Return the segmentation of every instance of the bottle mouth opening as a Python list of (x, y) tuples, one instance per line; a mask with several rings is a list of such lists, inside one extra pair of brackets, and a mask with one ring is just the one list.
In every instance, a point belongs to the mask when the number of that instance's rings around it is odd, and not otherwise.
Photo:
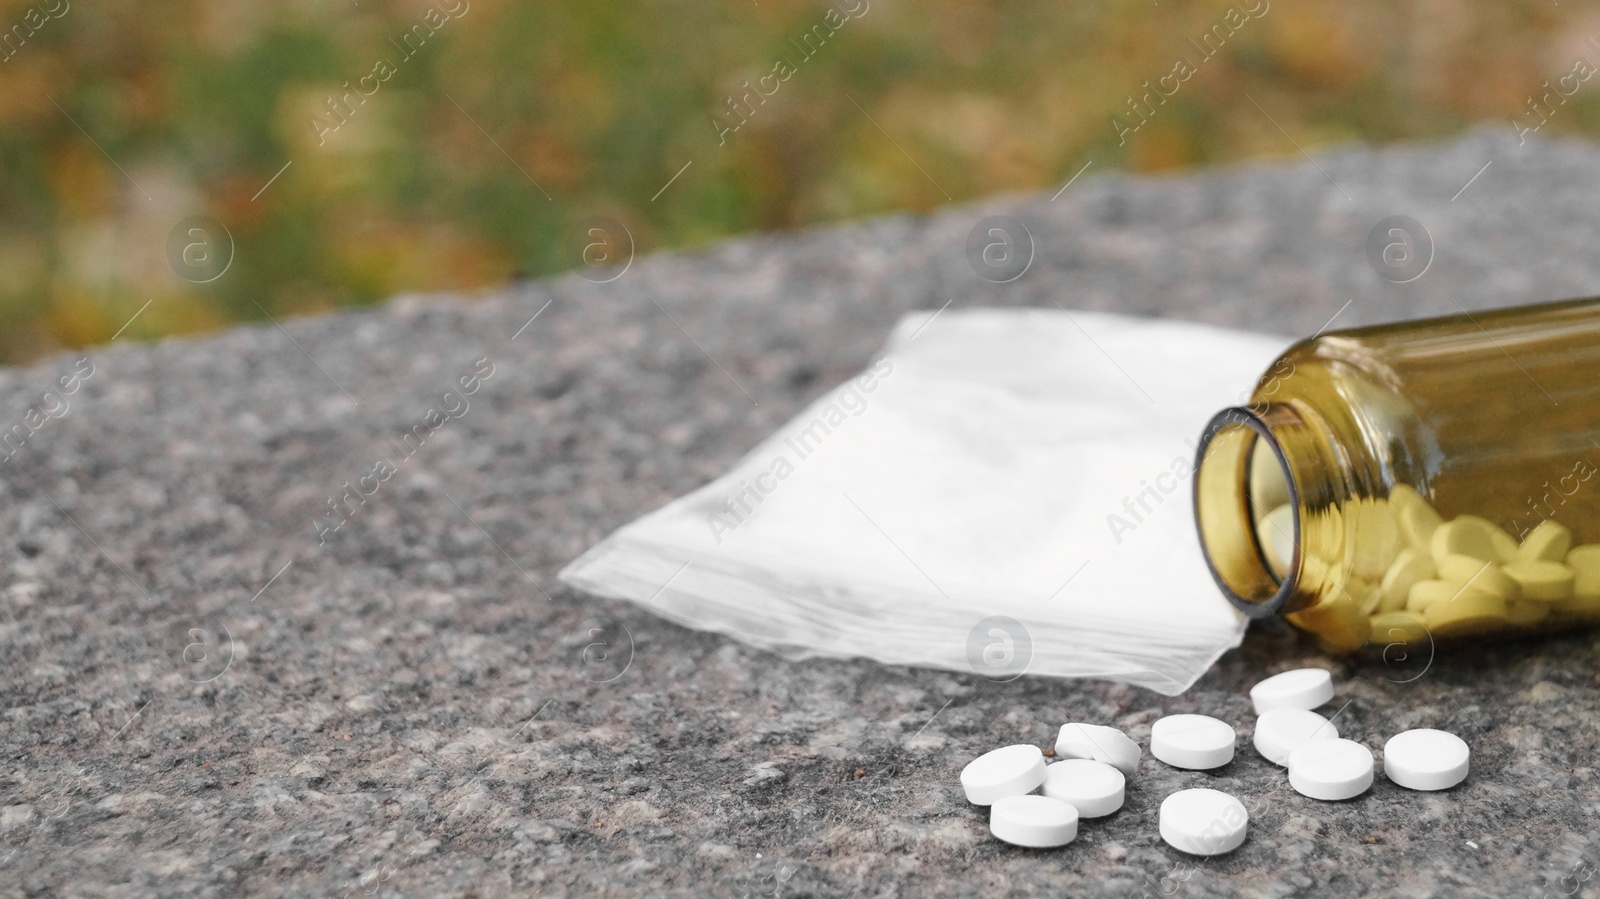
[(1283, 610), (1294, 591), (1300, 568), (1300, 501), (1283, 447), (1262, 418), (1249, 408), (1233, 407), (1219, 412), (1207, 425), (1198, 446), (1195, 467), (1194, 508), (1202, 552), (1212, 576), (1229, 602), (1251, 619), (1267, 618)]

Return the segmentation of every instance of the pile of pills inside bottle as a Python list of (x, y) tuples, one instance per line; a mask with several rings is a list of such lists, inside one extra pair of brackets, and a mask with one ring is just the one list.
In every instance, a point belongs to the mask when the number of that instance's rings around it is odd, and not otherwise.
[[(1320, 636), (1330, 649), (1352, 651), (1367, 643), (1417, 643), (1433, 637), (1460, 636), (1571, 622), (1600, 620), (1600, 544), (1573, 545), (1573, 533), (1552, 519), (1544, 519), (1518, 539), (1487, 519), (1467, 513), (1445, 520), (1417, 490), (1401, 483), (1385, 499), (1357, 499), (1308, 515), (1299, 525), (1331, 536), (1306, 545), (1338, 546), (1342, 559), (1319, 558), (1312, 550), (1301, 560), (1300, 577), (1322, 585), (1322, 599), (1311, 607), (1288, 614), (1289, 620)], [(1256, 520), (1257, 537), (1268, 566), (1280, 580), (1287, 576), (1294, 559), (1294, 514), (1285, 489), (1269, 483), (1260, 488), (1271, 507)]]
[[(1021, 847), (1046, 848), (1065, 846), (1077, 837), (1080, 821), (1110, 816), (1125, 804), (1127, 779), (1135, 776), (1143, 756), (1139, 744), (1115, 727), (1077, 722), (1062, 725), (1053, 750), (1058, 760), (1048, 764), (1040, 747), (1024, 744), (1001, 747), (976, 758), (961, 771), (960, 781), (969, 803), (990, 808), (990, 831), (996, 838)], [(1317, 800), (1340, 801), (1356, 798), (1373, 786), (1376, 768), (1372, 750), (1353, 740), (1341, 738), (1333, 721), (1314, 711), (1333, 701), (1332, 676), (1322, 668), (1289, 670), (1258, 683), (1249, 693), (1256, 713), (1253, 746), (1264, 759), (1286, 769), (1289, 784), (1299, 793)], [(1157, 824), (1162, 839), (1175, 848), (1196, 855), (1219, 855), (1237, 849), (1246, 839), (1249, 815), (1241, 799), (1213, 788), (1180, 789), (1163, 799)], [(1467, 777), (1470, 753), (1467, 743), (1451, 733), (1431, 729), (1412, 729), (1393, 736), (1384, 745), (1384, 773), (1391, 782), (1410, 790), (1435, 791), (1455, 787)], [(1202, 771), (1219, 768), (1233, 761), (1237, 740), (1233, 726), (1216, 718), (1197, 714), (1171, 714), (1156, 721), (1151, 728), (1150, 752), (1158, 761), (1177, 769)]]

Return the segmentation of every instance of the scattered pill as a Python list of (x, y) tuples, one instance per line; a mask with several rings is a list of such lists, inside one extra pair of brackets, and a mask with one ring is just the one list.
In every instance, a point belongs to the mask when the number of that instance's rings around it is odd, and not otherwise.
[(1311, 710), (1330, 702), (1334, 694), (1330, 672), (1320, 668), (1303, 668), (1283, 672), (1267, 678), (1256, 684), (1249, 692), (1255, 711), (1259, 715), (1273, 709), (1286, 708)]
[(1435, 729), (1412, 729), (1391, 737), (1384, 746), (1384, 768), (1386, 776), (1399, 786), (1414, 790), (1432, 791), (1448, 789), (1462, 782), (1468, 774), (1470, 751), (1466, 743), (1456, 735)]
[(1178, 714), (1164, 717), (1153, 723), (1151, 737), (1151, 751), (1156, 758), (1175, 767), (1196, 770), (1207, 770), (1230, 763), (1235, 753), (1236, 734), (1231, 726), (1213, 717), (1194, 714)]
[(1127, 776), (1132, 776), (1137, 770), (1142, 753), (1138, 744), (1117, 728), (1101, 725), (1078, 723), (1069, 723), (1060, 728), (1055, 746), (1056, 755), (1061, 758), (1091, 759), (1113, 766)]
[(1089, 759), (1067, 759), (1048, 766), (1041, 792), (1046, 796), (1066, 802), (1075, 808), (1081, 818), (1096, 818), (1115, 813), (1124, 804), (1126, 779), (1122, 772), (1109, 764)]
[(967, 764), (961, 772), (960, 779), (968, 801), (976, 805), (991, 805), (1001, 798), (1026, 794), (1040, 786), (1044, 779), (1046, 766), (1041, 750), (1035, 745), (1019, 744), (993, 750), (980, 756)]
[(1313, 711), (1289, 708), (1271, 709), (1262, 714), (1256, 722), (1253, 740), (1254, 746), (1263, 757), (1278, 765), (1286, 765), (1291, 751), (1313, 740), (1340, 738), (1338, 732), (1330, 721)]
[(1292, 787), (1302, 794), (1315, 799), (1334, 801), (1352, 798), (1364, 792), (1372, 785), (1375, 767), (1372, 753), (1364, 746), (1349, 739), (1312, 740), (1293, 750), (1288, 757), (1289, 778)]
[(992, 803), (990, 815), (990, 831), (995, 837), (1014, 845), (1032, 848), (1051, 848), (1064, 846), (1073, 841), (1077, 835), (1079, 811), (1067, 802), (1041, 795), (1013, 795), (1000, 798)]
[(1247, 832), (1248, 814), (1243, 804), (1232, 795), (1212, 789), (1198, 788), (1178, 791), (1164, 799), (1159, 812), (1159, 830), (1162, 838), (1176, 849), (1193, 854), (1210, 856), (1230, 852), (1243, 843)]
[[(1081, 820), (1114, 815), (1126, 802), (1127, 774), (1138, 767), (1140, 747), (1117, 728), (1076, 722), (1061, 727), (1056, 750), (1063, 760), (1046, 766), (1045, 751), (1027, 743), (1003, 747), (979, 756), (964, 767), (959, 778), (970, 803), (990, 807), (990, 832), (998, 839), (1021, 847), (1053, 849), (1075, 841)], [(1267, 760), (1286, 767), (1291, 787), (1305, 796), (1326, 801), (1349, 800), (1372, 788), (1376, 766), (1373, 752), (1358, 742), (1340, 737), (1332, 722), (1310, 709), (1333, 699), (1331, 674), (1322, 668), (1292, 670), (1267, 678), (1250, 691), (1259, 714), (1253, 733), (1254, 748)], [(1169, 795), (1159, 807), (1159, 832), (1175, 848), (1193, 855), (1219, 855), (1236, 849), (1246, 838), (1249, 812), (1237, 798), (1218, 790), (1186, 789)], [(1434, 729), (1414, 729), (1393, 736), (1384, 746), (1385, 774), (1395, 785), (1418, 791), (1448, 790), (1466, 780), (1471, 750), (1458, 736)], [(1226, 722), (1200, 714), (1175, 714), (1159, 718), (1151, 728), (1151, 754), (1173, 767), (1202, 770), (1225, 766), (1235, 755), (1236, 733)], [(1505, 599), (1470, 585), (1428, 605), (1427, 616), (1397, 611), (1371, 615), (1375, 641), (1429, 634), (1428, 620), (1456, 621), (1463, 604), (1487, 607), (1498, 602), (1501, 622), (1543, 617), (1567, 602), (1600, 602), (1600, 585), (1595, 597), (1568, 597), (1560, 601)], [(1572, 548), (1563, 558), (1580, 573), (1590, 563), (1600, 568), (1600, 544), (1595, 544), (1592, 559)], [(1505, 567), (1559, 564), (1540, 558), (1507, 561)], [(1363, 578), (1352, 582), (1376, 592), (1378, 586)], [(1560, 544), (1560, 534), (1540, 538)], [(1481, 570), (1485, 561), (1474, 558), (1473, 566)]]

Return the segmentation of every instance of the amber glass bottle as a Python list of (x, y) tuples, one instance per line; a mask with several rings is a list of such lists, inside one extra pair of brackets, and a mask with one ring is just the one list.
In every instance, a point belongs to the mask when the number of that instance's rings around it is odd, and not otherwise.
[(1263, 376), (1247, 406), (1224, 409), (1206, 426), (1196, 458), (1195, 511), (1203, 552), (1219, 586), (1232, 603), (1253, 618), (1282, 614), (1336, 652), (1363, 646), (1600, 623), (1600, 413), (1600, 299), (1586, 299), (1326, 333), (1294, 344)]

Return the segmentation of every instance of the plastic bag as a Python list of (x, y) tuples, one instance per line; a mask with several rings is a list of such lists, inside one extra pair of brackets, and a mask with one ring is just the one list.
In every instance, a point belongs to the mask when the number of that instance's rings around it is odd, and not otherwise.
[(792, 658), (825, 655), (969, 671), (1000, 680), (1024, 674), (1120, 680), (1172, 695), (1182, 692), (1243, 635), (1244, 619), (1221, 598), (1202, 560), (1193, 528), (1190, 472), (1199, 431), (1217, 408), (1241, 401), (1287, 340), (1189, 323), (1088, 312), (984, 310), (911, 313), (899, 322), (881, 355), (860, 375), (819, 399), (717, 480), (618, 530), (561, 571), (563, 581), (598, 595), (631, 600), (687, 627), (721, 633)]

